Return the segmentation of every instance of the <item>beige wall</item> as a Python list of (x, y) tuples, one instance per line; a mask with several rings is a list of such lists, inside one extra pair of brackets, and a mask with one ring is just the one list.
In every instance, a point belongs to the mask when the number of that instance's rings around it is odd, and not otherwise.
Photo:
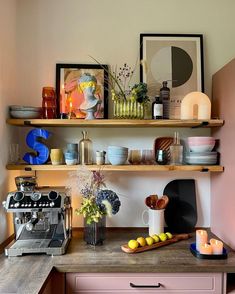
[[(130, 65), (134, 65), (139, 55), (139, 33), (200, 33), (204, 34), (205, 82), (206, 93), (210, 95), (212, 74), (228, 61), (234, 57), (235, 47), (233, 16), (235, 8), (234, 0), (223, 1), (219, 0), (170, 0), (166, 1), (154, 0), (87, 0), (17, 0), (16, 37), (17, 48), (16, 53), (17, 60), (16, 65), (17, 76), (16, 83), (18, 103), (37, 106), (41, 104), (41, 90), (42, 86), (55, 84), (55, 66), (56, 62), (79, 63), (93, 63), (88, 55), (92, 55), (104, 63), (112, 65), (122, 65), (125, 61)], [(197, 182), (198, 197), (197, 201), (199, 217), (197, 226), (210, 226), (210, 177), (199, 173), (171, 173), (167, 174), (163, 173), (155, 174), (149, 173), (141, 175), (136, 173), (130, 174), (122, 173), (109, 175), (109, 185), (122, 195), (122, 208), (121, 213), (110, 221), (110, 225), (137, 226), (142, 225), (140, 218), (141, 212), (144, 207), (143, 200), (148, 194), (154, 192), (161, 194), (166, 183), (175, 178), (195, 178)], [(120, 129), (119, 133), (108, 130), (96, 129), (89, 132), (94, 143), (95, 149), (106, 148), (108, 144), (122, 144), (132, 148), (151, 148), (154, 140), (157, 136), (172, 135), (174, 130), (170, 129), (147, 130), (144, 134), (142, 129)], [(75, 129), (62, 130), (62, 134), (55, 128), (53, 144), (62, 147), (68, 142), (73, 141), (78, 142), (81, 138), (81, 130)], [(59, 172), (56, 177), (48, 173), (37, 173), (41, 184), (52, 184), (62, 183), (67, 175)], [(199, 134), (198, 130), (192, 130), (180, 129), (181, 136), (194, 135)], [(13, 26), (10, 20), (6, 19), (11, 33)], [(80, 225), (81, 221), (76, 218), (75, 225)], [(14, 9), (12, 8), (12, 18), (14, 23)], [(9, 6), (8, 1), (4, 1), (4, 6)], [(137, 69), (135, 80), (139, 78)], [(206, 130), (200, 134), (207, 134)], [(74, 201), (76, 207), (78, 201)], [(59, 179), (56, 183), (55, 178)]]
[(204, 34), (205, 76), (206, 92), (210, 94), (211, 80), (211, 75), (227, 62), (233, 58), (235, 46), (233, 16), (235, 5), (234, 0), (223, 1), (219, 0), (168, 0), (164, 1), (156, 0), (117, 0), (91, 0), (87, 1), (81, 0), (20, 0), (17, 7), (18, 17), (17, 27), (18, 45), (18, 68), (20, 72), (17, 86), (19, 99), (23, 102), (33, 98), (35, 105), (40, 103), (41, 86), (49, 83), (54, 84), (55, 76), (55, 62), (93, 63), (88, 55), (94, 56), (102, 62), (114, 65), (121, 65), (125, 62), (134, 65), (139, 53), (139, 36), (140, 32), (164, 33), (200, 33)]
[(17, 142), (16, 133), (13, 133), (13, 129), (6, 125), (5, 121), (8, 114), (8, 105), (16, 103), (16, 37), (16, 0), (0, 0), (0, 76), (0, 107), (1, 111), (0, 122), (0, 136), (1, 140), (0, 155), (0, 243), (4, 241), (12, 232), (12, 222), (7, 222), (8, 217), (2, 207), (1, 203), (6, 197), (6, 193), (12, 188), (11, 184), (12, 178), (8, 177), (8, 174), (5, 169), (5, 166), (7, 162), (8, 154), (8, 148), (10, 140)]

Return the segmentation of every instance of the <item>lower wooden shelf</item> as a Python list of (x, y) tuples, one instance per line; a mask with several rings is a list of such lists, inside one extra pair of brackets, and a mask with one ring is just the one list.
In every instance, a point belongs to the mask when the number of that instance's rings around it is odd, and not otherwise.
[[(142, 172), (149, 171), (155, 172), (158, 171), (188, 171), (211, 172), (223, 172), (225, 167), (218, 165), (181, 165), (177, 166), (171, 165), (116, 165), (118, 166), (112, 165), (85, 165), (90, 170), (114, 171)], [(9, 164), (6, 166), (7, 170), (13, 170), (36, 171), (74, 171), (78, 169), (81, 165), (54, 165), (50, 164), (38, 165), (14, 164), (16, 165)]]

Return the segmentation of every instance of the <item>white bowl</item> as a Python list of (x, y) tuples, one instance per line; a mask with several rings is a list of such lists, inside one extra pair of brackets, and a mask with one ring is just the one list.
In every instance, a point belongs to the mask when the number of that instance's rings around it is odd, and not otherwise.
[(201, 136), (202, 137), (197, 136), (199, 137), (188, 137), (188, 140), (191, 141), (195, 141), (199, 142), (200, 140), (200, 142), (205, 141), (213, 141), (216, 139), (213, 137), (207, 137), (203, 136), (205, 137)]
[(40, 107), (28, 106), (14, 105), (10, 105), (9, 108), (9, 110), (16, 110), (25, 111), (23, 110), (30, 111), (36, 111), (40, 112), (42, 108)]
[(11, 110), (10, 113), (11, 117), (14, 118), (40, 118), (41, 114), (40, 111), (33, 111), (29, 110), (31, 111), (23, 110)]
[(213, 150), (215, 144), (205, 145), (193, 145), (189, 144), (189, 149), (193, 152), (209, 152)]

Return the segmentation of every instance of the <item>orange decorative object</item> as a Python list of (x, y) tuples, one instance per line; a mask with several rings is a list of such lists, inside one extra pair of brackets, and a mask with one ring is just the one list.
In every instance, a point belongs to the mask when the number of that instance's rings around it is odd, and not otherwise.
[(52, 87), (43, 87), (42, 92), (42, 115), (44, 119), (53, 119), (57, 118), (56, 109), (56, 98), (55, 89)]

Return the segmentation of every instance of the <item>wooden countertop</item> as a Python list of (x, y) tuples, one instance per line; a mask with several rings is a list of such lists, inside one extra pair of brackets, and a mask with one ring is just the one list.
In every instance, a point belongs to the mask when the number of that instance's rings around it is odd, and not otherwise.
[(86, 244), (82, 239), (82, 233), (77, 231), (73, 232), (73, 237), (71, 241), (66, 254), (61, 256), (31, 255), (20, 257), (12, 257), (8, 258), (3, 255), (0, 258), (0, 293), (21, 293), (28, 294), (38, 293), (44, 282), (53, 268), (61, 272), (144, 272), (158, 273), (175, 272), (231, 272), (235, 273), (235, 252), (230, 249), (226, 260), (201, 260), (194, 257), (189, 250), (189, 244), (195, 242), (195, 236), (190, 239), (182, 241), (160, 248), (136, 254), (127, 254), (121, 251), (120, 246), (125, 243), (130, 239), (143, 235), (147, 235), (145, 229), (114, 229), (107, 232), (106, 240), (104, 245), (94, 247)]

